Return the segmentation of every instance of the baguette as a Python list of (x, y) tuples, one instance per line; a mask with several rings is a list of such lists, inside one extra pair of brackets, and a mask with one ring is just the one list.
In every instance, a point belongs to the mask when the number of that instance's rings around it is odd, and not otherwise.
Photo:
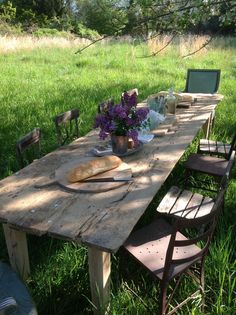
[(90, 161), (82, 163), (79, 165), (75, 167), (68, 173), (67, 178), (68, 182), (75, 183), (73, 182), (81, 181), (92, 176), (108, 171), (117, 167), (121, 164), (122, 164), (122, 160), (118, 157), (116, 156), (111, 155), (103, 157), (94, 159)]

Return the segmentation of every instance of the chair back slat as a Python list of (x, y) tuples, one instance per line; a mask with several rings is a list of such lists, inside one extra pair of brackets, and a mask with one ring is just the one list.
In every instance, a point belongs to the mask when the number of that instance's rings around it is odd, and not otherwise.
[[(225, 189), (221, 189), (217, 197), (214, 205), (210, 213), (207, 214), (200, 217), (194, 218), (189, 219), (181, 217), (177, 218), (174, 224), (167, 251), (163, 277), (168, 278), (169, 271), (172, 264), (177, 263), (185, 263), (190, 261), (194, 261), (204, 256), (207, 251), (216, 225), (217, 219), (221, 210), (223, 205)], [(176, 248), (180, 247), (184, 250), (184, 247), (197, 245), (200, 242), (204, 242), (201, 249), (199, 247), (199, 252), (196, 253), (195, 251), (192, 253), (188, 251), (186, 257), (182, 257), (178, 258), (174, 257), (174, 253)], [(183, 230), (194, 233), (189, 238), (179, 239), (179, 231)]]
[(219, 87), (220, 77), (220, 73), (222, 72), (218, 69), (188, 69), (187, 76), (185, 91), (185, 92), (190, 93), (216, 93)]
[[(21, 169), (22, 168), (25, 166), (25, 160), (24, 162), (23, 152), (25, 151), (34, 145), (37, 144), (38, 148), (37, 147), (38, 152), (37, 157), (39, 157), (40, 153), (40, 148), (41, 130), (40, 128), (36, 128), (31, 131), (31, 132), (27, 134), (23, 137), (17, 141), (16, 146), (16, 157), (19, 165)], [(34, 154), (35, 156), (35, 151)]]
[(207, 238), (212, 231), (213, 227), (213, 225), (211, 225), (209, 229), (196, 237), (190, 239), (184, 240), (175, 240), (174, 245), (174, 247), (183, 247), (195, 244), (200, 241), (205, 240), (203, 239), (207, 239)]
[(69, 138), (74, 136), (79, 137), (79, 132), (78, 119), (80, 114), (79, 109), (73, 109), (64, 113), (60, 114), (54, 118), (54, 122), (55, 122), (57, 137), (59, 146), (60, 145), (64, 145)]

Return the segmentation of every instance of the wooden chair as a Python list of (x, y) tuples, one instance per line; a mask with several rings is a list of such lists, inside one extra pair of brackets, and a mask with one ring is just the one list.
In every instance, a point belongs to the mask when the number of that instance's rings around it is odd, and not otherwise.
[(105, 101), (104, 101), (98, 105), (98, 113), (101, 113), (108, 108), (109, 105), (114, 105), (114, 101), (113, 99), (109, 99)]
[(54, 120), (56, 128), (57, 137), (58, 143), (61, 146), (65, 144), (68, 140), (73, 139), (73, 137), (79, 137), (79, 133), (78, 120), (80, 114), (79, 109), (72, 109), (72, 110), (62, 113), (55, 117)]
[[(39, 128), (35, 128), (35, 129), (17, 141), (16, 148), (16, 157), (20, 168), (23, 168), (25, 166), (26, 162), (26, 160), (24, 156), (25, 151), (29, 149), (30, 147), (34, 151), (33, 154), (34, 157), (37, 156), (37, 159), (40, 155), (40, 151), (41, 149), (40, 145), (41, 133), (41, 129)], [(30, 160), (31, 162), (32, 158), (32, 154), (31, 157), (28, 161)], [(36, 151), (37, 148), (37, 153)]]
[(198, 153), (208, 154), (213, 155), (222, 156), (226, 158), (232, 147), (235, 151), (236, 147), (235, 148), (236, 139), (236, 134), (235, 134), (230, 144), (225, 143), (213, 140), (205, 139), (200, 139), (198, 147)]
[[(124, 244), (125, 249), (160, 282), (160, 293), (159, 297), (160, 307), (159, 315), (172, 314), (183, 305), (195, 297), (199, 290), (195, 292), (178, 305), (168, 313), (168, 308), (175, 292), (180, 282), (181, 277), (179, 278), (173, 291), (167, 300), (167, 291), (170, 281), (185, 273), (191, 276), (198, 283), (200, 291), (202, 294), (202, 303), (204, 307), (204, 262), (216, 224), (223, 201), (224, 191), (222, 188), (215, 202), (210, 202), (211, 207), (211, 211), (201, 212), (201, 216), (194, 218), (178, 217), (172, 226), (163, 219), (159, 219), (144, 227), (132, 233)], [(196, 232), (193, 237), (188, 237), (182, 232), (187, 230)], [(197, 268), (197, 264), (200, 264), (199, 269), (199, 273), (195, 274), (193, 267)], [(202, 247), (198, 246), (202, 243)]]
[[(185, 164), (185, 182), (187, 186), (189, 179), (190, 175), (192, 172), (196, 172), (206, 174), (211, 176), (217, 180), (217, 181), (221, 181), (225, 174), (231, 170), (234, 162), (235, 154), (234, 147), (235, 149), (236, 140), (236, 136), (235, 136), (231, 144), (230, 151), (226, 154), (225, 158), (222, 158), (195, 153), (191, 154), (187, 160)], [(201, 181), (201, 183), (200, 188), (202, 185), (203, 181)]]
[(184, 92), (189, 93), (209, 93), (213, 94), (217, 92), (219, 87), (220, 79), (220, 75), (221, 71), (217, 69), (188, 69), (187, 74), (186, 86)]
[(0, 314), (6, 314), (33, 315), (37, 315), (37, 311), (35, 307), (34, 303), (27, 289), (17, 275), (7, 264), (0, 262)]

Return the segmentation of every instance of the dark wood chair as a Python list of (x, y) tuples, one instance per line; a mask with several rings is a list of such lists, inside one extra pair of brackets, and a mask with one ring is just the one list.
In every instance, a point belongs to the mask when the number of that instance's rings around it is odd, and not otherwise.
[(7, 264), (0, 262), (0, 314), (12, 314), (37, 315), (37, 311), (33, 301), (26, 287), (19, 278), (18, 276)]
[[(172, 225), (168, 223), (163, 219), (159, 219), (144, 227), (132, 233), (124, 244), (125, 249), (160, 282), (160, 293), (159, 297), (160, 307), (159, 315), (173, 314), (179, 308), (197, 295), (200, 291), (202, 295), (202, 304), (204, 307), (204, 263), (220, 211), (223, 203), (224, 189), (222, 189), (219, 194), (215, 202), (205, 200), (206, 204), (209, 211), (201, 211), (201, 215), (196, 218), (192, 217), (177, 217)], [(168, 314), (168, 309), (174, 294), (183, 274), (187, 274), (197, 281), (199, 289), (176, 306)], [(170, 281), (179, 276), (176, 285), (168, 300), (167, 298), (167, 291)], [(187, 231), (195, 233), (187, 236)], [(194, 274), (198, 266), (198, 273)]]
[[(225, 158), (223, 158), (195, 153), (191, 154), (190, 155), (185, 164), (185, 185), (187, 186), (189, 183), (190, 174), (195, 172), (209, 175), (214, 178), (219, 182), (220, 182), (227, 172), (231, 170), (234, 162), (235, 154), (234, 150), (236, 142), (236, 135), (231, 144), (229, 152), (226, 154)], [(202, 189), (203, 180), (200, 186)], [(210, 190), (212, 189), (207, 189)]]
[(79, 132), (78, 119), (80, 114), (79, 109), (73, 109), (66, 112), (60, 114), (54, 118), (56, 129), (58, 143), (60, 146), (64, 145), (67, 141), (72, 140), (76, 137), (77, 139), (79, 136)]
[(206, 93), (204, 94), (210, 93), (212, 94), (217, 93), (219, 87), (221, 70), (217, 69), (188, 69), (187, 73), (186, 86), (184, 92), (189, 93)]
[[(35, 128), (35, 129), (17, 141), (16, 148), (16, 157), (20, 168), (22, 168), (36, 157), (39, 158), (41, 149), (40, 145), (41, 133), (41, 129), (39, 128)], [(26, 149), (28, 152), (30, 148), (32, 149), (33, 153), (29, 154), (28, 158), (24, 157)]]
[(105, 101), (104, 101), (98, 105), (98, 113), (101, 113), (108, 108), (109, 105), (114, 105), (114, 101), (113, 99), (109, 99)]
[(122, 104), (131, 103), (135, 106), (136, 106), (138, 101), (137, 99), (138, 93), (138, 89), (136, 88), (126, 91), (124, 91), (121, 95), (121, 102)]
[(227, 157), (232, 147), (235, 151), (236, 147), (235, 145), (236, 141), (236, 134), (235, 134), (230, 144), (221, 142), (214, 140), (204, 139), (200, 139), (198, 147), (198, 153), (220, 156), (227, 158)]

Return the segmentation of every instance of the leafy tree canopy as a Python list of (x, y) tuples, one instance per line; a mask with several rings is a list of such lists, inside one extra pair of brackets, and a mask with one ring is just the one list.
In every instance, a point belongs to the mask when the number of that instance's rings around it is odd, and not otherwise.
[[(101, 34), (109, 35), (126, 34), (148, 36), (153, 33), (161, 33), (165, 32), (174, 33), (182, 33), (186, 31), (199, 32), (203, 32), (207, 31), (223, 33), (231, 33), (235, 32), (236, 22), (236, 0), (10, 0), (4, 0), (0, 2), (0, 18), (10, 23), (18, 22), (37, 25), (45, 27), (56, 27), (74, 31), (80, 29), (75, 25), (82, 24), (88, 28), (96, 31)], [(51, 21), (58, 22), (53, 24)]]

